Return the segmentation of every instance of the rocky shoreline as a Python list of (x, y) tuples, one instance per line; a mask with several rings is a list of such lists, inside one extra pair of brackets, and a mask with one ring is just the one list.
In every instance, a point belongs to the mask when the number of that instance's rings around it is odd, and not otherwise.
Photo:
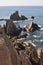
[[(5, 24), (2, 28), (0, 25), (0, 65), (43, 65), (43, 48), (39, 50), (37, 50), (35, 46), (32, 42), (28, 42), (28, 43), (23, 41), (27, 38), (28, 34), (24, 32), (29, 32), (27, 33), (32, 32), (33, 32), (37, 30), (40, 30), (42, 28), (40, 27), (35, 23), (31, 22), (23, 28), (19, 27), (15, 27), (17, 26), (13, 23), (13, 20), (25, 20), (28, 18), (22, 15), (21, 18), (18, 13), (18, 11), (17, 11), (9, 17), (11, 18), (9, 19), (0, 19), (1, 22), (2, 20), (6, 21), (6, 26)], [(20, 35), (22, 31), (26, 34)], [(30, 17), (33, 19), (34, 19), (34, 16)]]

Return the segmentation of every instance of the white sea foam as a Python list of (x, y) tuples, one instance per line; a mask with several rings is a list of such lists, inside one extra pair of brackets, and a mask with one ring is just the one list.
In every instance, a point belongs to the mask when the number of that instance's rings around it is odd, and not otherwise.
[(43, 28), (39, 29), (42, 30), (43, 30)]
[(41, 27), (41, 25), (37, 25), (40, 27)]
[(40, 42), (43, 42), (43, 39), (41, 39)]
[(26, 26), (25, 24), (24, 29)]
[(35, 35), (32, 36), (35, 38), (39, 38), (41, 36)]
[(37, 46), (30, 40), (27, 42), (31, 44), (35, 47)]

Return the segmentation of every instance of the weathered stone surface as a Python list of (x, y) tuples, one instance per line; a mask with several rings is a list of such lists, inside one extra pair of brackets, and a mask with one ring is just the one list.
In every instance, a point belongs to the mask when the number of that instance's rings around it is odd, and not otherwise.
[(36, 23), (30, 22), (25, 28), (26, 31), (29, 32), (33, 32), (40, 29), (40, 28)]
[(12, 65), (10, 54), (10, 53), (6, 45), (4, 44), (5, 42), (3, 38), (0, 38), (0, 65)]

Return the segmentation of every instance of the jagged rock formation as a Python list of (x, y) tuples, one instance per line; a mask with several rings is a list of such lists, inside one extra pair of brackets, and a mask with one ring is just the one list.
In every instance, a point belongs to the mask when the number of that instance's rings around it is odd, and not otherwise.
[(26, 25), (25, 29), (24, 27), (25, 31), (29, 32), (33, 32), (40, 29), (40, 27), (35, 23), (31, 22), (27, 25)]
[(11, 15), (10, 18), (10, 19), (15, 20), (20, 20), (20, 17), (18, 11), (17, 11)]
[(16, 20), (26, 20), (28, 18), (26, 17), (23, 15), (22, 14), (20, 18), (18, 11), (17, 11), (11, 15), (10, 18), (11, 19), (15, 21)]
[(12, 20), (6, 20), (6, 34), (12, 36), (17, 36), (21, 33), (22, 29), (23, 28), (17, 28), (13, 22)]

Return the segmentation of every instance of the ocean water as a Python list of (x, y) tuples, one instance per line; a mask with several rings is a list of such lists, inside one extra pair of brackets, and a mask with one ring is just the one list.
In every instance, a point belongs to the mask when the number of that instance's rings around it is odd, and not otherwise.
[[(28, 20), (22, 21), (17, 22), (19, 23), (14, 23), (18, 26), (19, 24), (22, 28), (23, 27), (29, 23), (30, 22), (34, 22), (41, 26), (43, 29), (43, 6), (0, 6), (0, 19), (4, 18), (5, 20), (5, 18), (8, 19), (10, 18), (10, 15), (16, 11), (18, 11), (20, 16), (22, 15), (26, 15), (24, 16), (28, 17)], [(27, 39), (24, 41), (29, 41), (29, 40), (33, 42), (37, 47), (39, 47), (43, 48), (43, 30), (40, 30), (36, 31), (32, 33), (28, 33), (29, 35)], [(4, 26), (2, 25), (7, 23), (4, 21), (0, 21), (0, 25)], [(30, 19), (31, 16), (35, 16), (35, 19), (34, 20)]]

